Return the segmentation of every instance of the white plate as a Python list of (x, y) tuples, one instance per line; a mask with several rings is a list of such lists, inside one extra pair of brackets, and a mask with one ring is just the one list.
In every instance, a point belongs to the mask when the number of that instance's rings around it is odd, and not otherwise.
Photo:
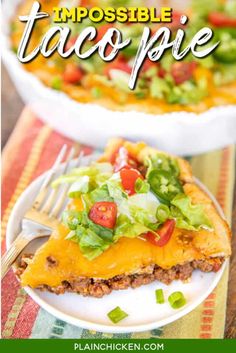
[[(225, 267), (225, 263), (218, 273), (203, 273), (197, 270), (193, 274), (192, 279), (190, 283), (183, 283), (180, 281), (174, 281), (171, 285), (167, 286), (157, 281), (151, 284), (135, 289), (131, 289), (118, 291), (114, 291), (109, 295), (99, 299), (87, 297), (86, 298), (76, 294), (66, 294), (58, 296), (54, 294), (42, 292), (25, 287), (25, 290), (39, 305), (53, 315), (71, 324), (85, 328), (105, 332), (119, 333), (144, 331), (160, 327), (170, 323), (185, 315), (197, 307), (212, 291), (219, 281), (223, 273)], [(21, 220), (26, 211), (31, 205), (38, 190), (43, 177), (44, 176), (40, 176), (26, 189), (18, 200), (12, 211), (7, 228), (7, 249), (10, 246), (20, 229)], [(156, 304), (155, 299), (155, 290), (161, 287), (164, 291), (166, 299), (171, 292), (178, 291), (182, 291), (187, 299), (187, 305), (178, 310), (172, 309), (166, 300), (165, 304), (161, 305)], [(128, 318), (115, 325), (111, 323), (107, 317), (107, 313), (116, 306), (120, 306), (123, 310), (129, 314)], [(222, 210), (214, 198), (198, 180), (197, 184), (207, 192), (215, 204), (220, 214), (224, 217)], [(84, 157), (83, 162), (87, 162), (87, 157)], [(33, 246), (38, 247), (38, 243)], [(96, 155), (92, 156), (96, 159)]]
[(236, 106), (224, 106), (213, 108), (201, 114), (197, 114), (185, 112), (177, 112), (160, 115), (153, 115), (135, 111), (123, 112), (110, 110), (95, 104), (83, 104), (75, 101), (65, 94), (44, 86), (35, 76), (25, 70), (18, 60), (15, 54), (10, 50), (9, 31), (9, 22), (14, 13), (17, 6), (21, 0), (3, 0), (2, 30), (3, 34), (1, 41), (3, 60), (22, 98), (40, 118), (62, 134), (86, 144), (90, 144), (98, 148), (103, 148), (105, 143), (109, 138), (118, 136), (135, 141), (143, 140), (153, 146), (178, 155), (191, 155), (222, 147), (232, 143), (236, 142), (236, 126), (235, 122)]

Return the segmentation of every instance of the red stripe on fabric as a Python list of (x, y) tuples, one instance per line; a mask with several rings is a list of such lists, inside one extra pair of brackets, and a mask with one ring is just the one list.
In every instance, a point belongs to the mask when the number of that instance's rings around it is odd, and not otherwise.
[(11, 338), (28, 338), (30, 335), (32, 331), (33, 326), (39, 310), (39, 306), (28, 296), (26, 301), (23, 306), (15, 324), (15, 326)]
[[(55, 159), (63, 145), (65, 143), (70, 147), (75, 143), (67, 138), (63, 138), (58, 134), (56, 132), (52, 132), (46, 142), (41, 154), (39, 162), (37, 167), (33, 175), (32, 180), (34, 179), (47, 170), (51, 167), (55, 160)], [(30, 335), (37, 316), (39, 310), (39, 306), (33, 302), (33, 300), (29, 297), (28, 297), (22, 308), (17, 320), (13, 333), (12, 338), (28, 338)], [(50, 149), (47, 147), (50, 146)]]
[(213, 319), (213, 317), (209, 316), (205, 317), (203, 317), (202, 320), (204, 323), (212, 323)]
[(93, 148), (88, 146), (82, 145), (81, 144), (81, 149), (84, 153), (84, 155), (88, 155), (92, 153), (94, 150)]
[(202, 325), (201, 328), (202, 331), (211, 331), (212, 327), (212, 325)]
[[(70, 149), (75, 143), (73, 141), (53, 131), (46, 142), (41, 154), (39, 162), (33, 175), (32, 180), (50, 168), (63, 145), (66, 144)], [(23, 170), (34, 141), (43, 125), (40, 121), (35, 120), (31, 128), (32, 132), (29, 136), (25, 137), (21, 147), (24, 152), (20, 159), (16, 159), (13, 170), (14, 170), (15, 184), (12, 184), (11, 178), (6, 177), (5, 184), (11, 192), (6, 200), (5, 207), (6, 207), (11, 198), (16, 186), (16, 185)], [(33, 302), (31, 298), (28, 297), (21, 310), (16, 322), (12, 336), (12, 338), (26, 338), (30, 336), (34, 324), (39, 310), (39, 306)], [(20, 286), (11, 270), (3, 281), (2, 290), (3, 305), (2, 316), (2, 328), (5, 324), (9, 313), (15, 301), (18, 290)], [(93, 149), (89, 147), (81, 145), (81, 150), (83, 150), (86, 155), (91, 153)], [(14, 285), (9, 288), (9, 283), (14, 283)]]
[(207, 310), (203, 310), (203, 315), (210, 315), (208, 316), (213, 315), (214, 315), (214, 310), (210, 309), (205, 309)]
[(33, 175), (32, 180), (39, 176), (41, 174), (45, 171), (52, 167), (53, 164), (59, 152), (64, 144), (67, 144), (69, 148), (73, 146), (74, 142), (69, 139), (68, 139), (53, 131), (50, 135), (42, 151), (42, 152), (39, 163)]
[[(220, 170), (218, 189), (216, 196), (216, 198), (223, 209), (224, 209), (226, 200), (226, 183), (228, 182), (229, 170), (230, 148), (226, 147), (222, 152)], [(203, 311), (203, 315), (208, 315), (213, 316), (211, 317), (206, 317), (202, 316), (201, 320), (203, 324), (207, 322), (209, 323), (213, 322), (214, 310), (208, 309), (204, 309)], [(207, 308), (214, 307), (215, 305), (215, 299), (216, 295), (213, 291), (208, 297), (204, 303), (204, 307)], [(212, 329), (212, 325), (202, 325), (201, 327), (201, 331), (211, 331)], [(209, 332), (208, 334), (200, 332), (200, 338), (211, 338), (211, 334)]]
[(213, 299), (217, 296), (216, 295), (213, 291), (207, 298), (206, 300)]
[(16, 156), (14, 161), (11, 165), (10, 172), (6, 175), (2, 181), (2, 216), (11, 198), (16, 186), (20, 176), (25, 166), (28, 156), (30, 152), (35, 139), (43, 125), (39, 120), (35, 120), (30, 128), (30, 133), (27, 131), (25, 131), (25, 135), (22, 139), (22, 144), (19, 146), (20, 156), (17, 150), (16, 152)]
[(211, 334), (212, 333), (201, 333), (200, 336), (200, 338), (204, 339), (208, 339), (212, 337)]
[[(39, 164), (34, 174), (32, 179), (34, 179), (50, 168), (53, 164), (59, 152), (64, 144), (65, 144), (70, 148), (76, 143), (70, 139), (65, 137), (58, 133), (54, 131), (53, 131), (50, 135), (48, 140), (43, 149)], [(80, 147), (80, 151), (83, 151), (85, 155), (91, 154), (93, 150), (92, 148), (82, 145)]]
[(214, 301), (205, 301), (204, 303), (204, 307), (214, 307)]
[(220, 174), (219, 181), (218, 191), (216, 197), (219, 203), (224, 210), (225, 205), (225, 201), (226, 193), (225, 184), (227, 183), (229, 170), (229, 164), (230, 152), (230, 148), (228, 147), (222, 150), (222, 158)]
[(17, 280), (15, 275), (12, 270), (10, 270), (2, 281), (2, 287), (1, 291), (2, 293), (2, 301), (1, 306), (2, 310), (1, 317), (2, 328), (4, 327), (7, 320), (8, 315), (14, 303), (16, 298), (17, 292), (18, 291), (20, 286), (18, 281)]

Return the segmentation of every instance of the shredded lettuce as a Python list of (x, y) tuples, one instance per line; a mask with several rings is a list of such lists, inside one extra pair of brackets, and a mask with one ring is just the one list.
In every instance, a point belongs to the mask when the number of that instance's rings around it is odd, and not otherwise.
[[(63, 213), (62, 222), (69, 229), (69, 233), (65, 239), (76, 242), (79, 246), (83, 254), (87, 259), (92, 260), (101, 254), (122, 237), (134, 238), (146, 233), (151, 232), (158, 236), (157, 232), (159, 227), (168, 219), (175, 219), (177, 227), (184, 229), (196, 231), (202, 228), (212, 229), (211, 223), (205, 214), (202, 204), (193, 205), (189, 196), (185, 195), (182, 186), (179, 187), (177, 195), (170, 192), (168, 193), (169, 199), (168, 205), (164, 205), (159, 199), (158, 193), (162, 188), (167, 187), (167, 183), (169, 182), (168, 188), (174, 187), (173, 180), (179, 180), (179, 167), (176, 160), (162, 154), (158, 153), (146, 160), (147, 169), (147, 180), (137, 179), (135, 187), (137, 193), (129, 197), (123, 189), (121, 181), (120, 173), (113, 174), (110, 163), (94, 164), (90, 167), (86, 167), (74, 169), (70, 174), (62, 177), (55, 183), (72, 183), (69, 192), (69, 197), (77, 197), (81, 196), (84, 207), (83, 211), (68, 210)], [(118, 215), (114, 229), (110, 229), (99, 225), (90, 220), (89, 216), (89, 212), (94, 203), (103, 201), (110, 202), (115, 202), (118, 209)], [(159, 177), (156, 184), (156, 192), (150, 190), (150, 180), (153, 172), (158, 173)]]
[(87, 193), (89, 190), (93, 190), (102, 185), (111, 177), (113, 172), (113, 166), (109, 163), (93, 163), (91, 166), (87, 167), (74, 168), (67, 174), (61, 176), (54, 181), (51, 185), (54, 188), (56, 188), (62, 184), (72, 184), (67, 195), (72, 198), (76, 198), (83, 194)]
[(198, 230), (202, 228), (212, 229), (212, 225), (208, 218), (204, 213), (204, 211), (203, 206), (199, 204), (195, 205), (192, 204), (191, 201), (190, 197), (184, 194), (179, 194), (171, 201), (172, 205), (174, 205), (177, 209), (177, 210), (172, 208), (172, 216), (175, 211), (174, 217), (175, 215), (177, 222), (177, 227), (192, 230)]
[(90, 228), (86, 228), (81, 226), (76, 229), (77, 243), (79, 240), (79, 245), (82, 253), (88, 260), (92, 260), (103, 253), (106, 249), (108, 249), (111, 243), (104, 240), (97, 234), (92, 230)]
[(128, 199), (128, 197), (127, 195), (122, 188), (121, 183), (120, 177), (119, 176), (114, 177), (113, 175), (113, 177), (109, 179), (106, 183), (108, 190), (109, 194), (117, 205), (121, 204), (121, 201), (122, 203), (124, 199)]
[(110, 196), (107, 185), (105, 184), (100, 187), (95, 189), (88, 195), (92, 203), (100, 202), (101, 201), (105, 201), (112, 202), (113, 200), (114, 199)]
[(87, 259), (92, 260), (96, 257), (103, 253), (112, 244), (113, 240), (113, 231), (107, 228), (101, 226), (94, 223), (90, 220), (86, 211), (76, 212), (70, 210), (65, 212), (64, 213), (63, 217), (64, 221), (64, 224), (72, 231), (67, 235), (66, 239), (76, 242), (80, 247), (82, 253)]
[(128, 202), (129, 208), (133, 210), (142, 210), (143, 213), (148, 214), (149, 220), (150, 218), (152, 222), (156, 222), (156, 210), (160, 203), (156, 197), (150, 192), (146, 194), (136, 194), (129, 197)]
[(157, 229), (159, 224), (157, 221), (155, 214), (148, 213), (150, 212), (146, 210), (138, 207), (137, 206), (133, 206), (131, 207), (130, 208), (131, 216), (132, 216), (134, 221), (138, 223), (142, 224), (148, 228), (149, 228), (150, 232), (152, 229), (153, 231)]
[(74, 210), (67, 210), (63, 212), (62, 217), (62, 223), (66, 226), (71, 230), (75, 230), (80, 223), (81, 212)]
[(89, 190), (89, 184), (90, 180), (88, 176), (81, 176), (72, 184), (68, 192), (68, 196), (71, 198), (77, 198), (82, 194), (84, 194), (88, 192)]
[(114, 235), (114, 241), (116, 241), (120, 238), (123, 237), (134, 238), (149, 231), (152, 231), (143, 224), (132, 221), (129, 217), (123, 214), (118, 216)]

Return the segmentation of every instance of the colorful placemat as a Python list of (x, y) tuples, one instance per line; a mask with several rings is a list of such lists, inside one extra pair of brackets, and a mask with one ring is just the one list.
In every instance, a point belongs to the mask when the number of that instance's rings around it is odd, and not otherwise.
[[(220, 338), (224, 335), (228, 274), (228, 266), (218, 286), (201, 305), (184, 317), (173, 323), (161, 328), (146, 332), (115, 335), (90, 331), (70, 325), (52, 316), (39, 307), (20, 287), (12, 271), (9, 272), (2, 282), (2, 338), (114, 338), (160, 338)], [(6, 226), (13, 207), (17, 199), (31, 181), (51, 166), (56, 156), (64, 143), (75, 146), (78, 150), (82, 150), (87, 154), (92, 153), (92, 148), (81, 145), (57, 133), (37, 119), (29, 110), (25, 108), (3, 152), (2, 160), (3, 164), (2, 179), (2, 253), (5, 249)], [(229, 222), (231, 221), (232, 200), (234, 183), (234, 172), (235, 150), (234, 146), (230, 146), (224, 149), (197, 156), (189, 159), (193, 167), (194, 174), (203, 182), (216, 197), (221, 205)]]

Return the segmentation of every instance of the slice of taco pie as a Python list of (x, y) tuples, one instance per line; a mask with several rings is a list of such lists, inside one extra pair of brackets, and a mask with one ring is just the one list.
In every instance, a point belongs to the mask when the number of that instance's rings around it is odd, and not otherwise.
[(143, 143), (134, 144), (120, 139), (112, 139), (101, 158), (90, 166), (73, 169), (69, 174), (60, 177), (51, 185), (56, 188), (63, 183), (71, 183), (68, 195), (70, 202), (63, 214), (61, 224), (53, 232), (49, 240), (32, 255), (24, 254), (17, 272), (22, 285), (57, 293), (74, 292), (87, 296), (101, 297), (113, 290), (132, 288), (157, 280), (167, 284), (176, 279), (187, 280), (196, 268), (204, 272), (218, 271), (226, 258), (230, 256), (231, 250), (230, 243), (231, 233), (226, 221), (221, 217), (208, 195), (198, 186), (193, 178), (189, 163), (183, 159), (172, 156), (147, 146)]

